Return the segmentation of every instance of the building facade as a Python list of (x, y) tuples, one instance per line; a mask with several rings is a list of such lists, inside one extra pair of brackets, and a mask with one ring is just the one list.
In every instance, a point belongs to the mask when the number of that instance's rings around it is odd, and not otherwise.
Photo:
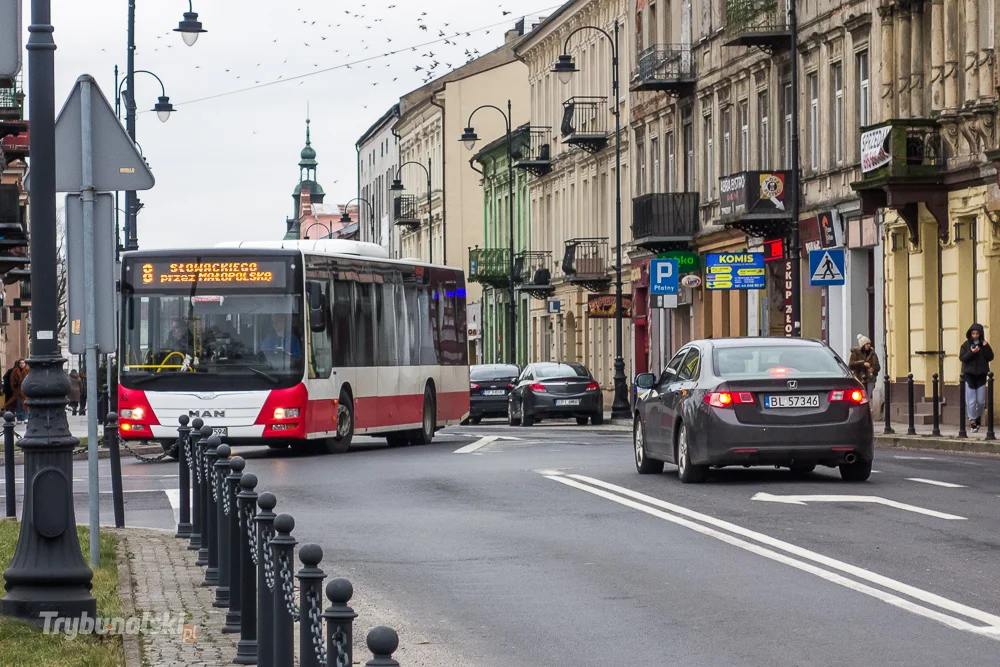
[(395, 104), (365, 132), (356, 144), (358, 159), (358, 194), (361, 219), (365, 224), (360, 225), (360, 240), (377, 243), (387, 250), (391, 249), (393, 192), (389, 189), (399, 169), (399, 140), (394, 129), (400, 115), (400, 104)]
[[(16, 360), (29, 357), (30, 329), (30, 267), (28, 230), (29, 222), (28, 194), (24, 187), (30, 145), (28, 122), (23, 120), (23, 104), (25, 96), (19, 79), (0, 81), (0, 249), (0, 278), (3, 286), (0, 298), (0, 374), (12, 367)], [(60, 322), (65, 320), (65, 272), (61, 272), (60, 299)]]

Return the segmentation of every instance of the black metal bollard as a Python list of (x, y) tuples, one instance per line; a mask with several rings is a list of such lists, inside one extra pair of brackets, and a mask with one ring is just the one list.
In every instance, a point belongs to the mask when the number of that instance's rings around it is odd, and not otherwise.
[(987, 375), (987, 432), (984, 440), (997, 440), (994, 429), (994, 374), (990, 371)]
[(209, 493), (211, 487), (209, 473), (209, 465), (207, 456), (208, 448), (208, 439), (212, 434), (211, 427), (203, 423), (199, 429), (195, 450), (198, 465), (200, 472), (200, 483), (199, 487), (201, 536), (196, 565), (208, 566), (209, 557), (212, 541), (210, 533), (210, 504)]
[(195, 418), (191, 423), (186, 443), (186, 459), (189, 472), (189, 485), (191, 489), (191, 508), (192, 528), (187, 549), (196, 551), (200, 549), (202, 528), (201, 519), (201, 466), (199, 458), (198, 442), (200, 438), (200, 430), (204, 424), (200, 418)]
[(105, 443), (109, 450), (109, 457), (114, 517), (116, 528), (121, 528), (125, 525), (122, 471), (118, 435), (118, 417), (117, 413), (112, 412), (107, 415), (107, 421), (105, 427)]
[[(203, 545), (207, 536), (207, 564), (205, 576), (201, 586), (219, 586), (219, 572), (218, 517), (217, 515), (215, 496), (218, 484), (214, 465), (217, 459), (217, 449), (221, 444), (219, 437), (212, 435), (205, 440), (203, 480), (205, 487), (205, 502), (203, 506), (206, 520), (207, 532), (203, 539)], [(206, 431), (211, 432), (207, 424), (202, 430), (203, 436)]]
[(940, 427), (939, 400), (939, 375), (935, 373), (932, 376), (932, 411), (933, 415), (932, 434), (934, 436), (941, 436)]
[(214, 474), (213, 478), (216, 519), (216, 531), (218, 566), (218, 582), (213, 606), (219, 608), (228, 608), (230, 600), (230, 540), (228, 508), (226, 502), (228, 498), (226, 479), (229, 469), (230, 446), (220, 443), (215, 450)]
[(259, 562), (255, 521), (255, 510), (258, 496), (255, 490), (259, 479), (252, 473), (245, 473), (240, 479), (240, 492), (237, 497), (237, 505), (239, 510), (240, 548), (240, 575), (239, 580), (241, 607), (240, 628), (240, 639), (237, 645), (237, 653), (233, 662), (237, 664), (257, 664), (257, 658), (257, 566)]
[(307, 544), (300, 547), (299, 556), (302, 566), (296, 575), (300, 583), (300, 596), (299, 651), (300, 667), (324, 667), (327, 663), (327, 656), (323, 633), (323, 605), (322, 582), (325, 577), (324, 572), (318, 567), (323, 555), (321, 547), (316, 544)]
[(907, 377), (908, 389), (908, 426), (907, 435), (916, 435), (914, 409), (914, 387), (913, 374), (909, 373)]
[(353, 585), (345, 578), (336, 578), (327, 583), (326, 594), (330, 604), (323, 613), (323, 617), (326, 621), (327, 645), (327, 658), (328, 664), (337, 665), (353, 665), (353, 620), (358, 616), (348, 604), (353, 595)]
[(270, 540), (273, 554), (273, 564), (274, 588), (272, 597), (274, 642), (273, 663), (275, 667), (290, 666), (294, 664), (294, 623), (298, 617), (298, 611), (295, 606), (293, 572), (293, 558), (294, 548), (297, 542), (290, 534), (294, 527), (294, 520), (289, 514), (280, 514), (274, 521), (275, 536)]
[(179, 426), (177, 430), (178, 434), (178, 481), (180, 498), (179, 503), (179, 519), (175, 537), (182, 538), (190, 538), (193, 531), (191, 520), (190, 491), (190, 470), (188, 465), (189, 453), (189, 436), (191, 429), (188, 425), (189, 417), (183, 414), (178, 417)]
[(4, 437), (5, 493), (5, 517), (10, 518), (16, 518), (16, 488), (14, 440), (15, 415), (9, 411), (3, 415), (4, 423), (3, 427)]
[(965, 393), (967, 380), (966, 379), (964, 373), (960, 374), (959, 417), (959, 423), (958, 438), (967, 438), (967, 433), (966, 424), (967, 412), (966, 395)]
[(236, 456), (228, 461), (230, 473), (225, 479), (225, 484), (223, 489), (225, 510), (228, 525), (229, 573), (229, 606), (226, 617), (223, 633), (237, 634), (241, 632), (241, 551), (239, 507), (236, 500), (239, 493), (240, 481), (246, 464), (242, 457)]
[(889, 377), (887, 373), (884, 377), (884, 425), (883, 434), (892, 434), (895, 432), (891, 425), (891, 385)]
[(374, 658), (366, 663), (366, 667), (400, 667), (398, 662), (392, 656), (399, 644), (398, 634), (391, 628), (384, 626), (378, 626), (369, 631), (366, 641), (369, 650)]
[(276, 516), (273, 511), (276, 504), (276, 498), (272, 493), (264, 492), (258, 496), (257, 505), (260, 510), (254, 520), (256, 528), (257, 569), (257, 610), (258, 614), (257, 637), (257, 667), (274, 667), (274, 630), (273, 626), (274, 610), (273, 594), (274, 586), (273, 551), (271, 547), (271, 538), (275, 535), (273, 526)]

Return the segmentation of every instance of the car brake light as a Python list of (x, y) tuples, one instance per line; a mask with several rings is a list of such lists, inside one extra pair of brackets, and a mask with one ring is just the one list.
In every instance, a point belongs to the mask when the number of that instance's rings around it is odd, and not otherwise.
[(538, 393), (542, 393), (547, 391), (544, 385), (540, 383), (533, 383), (529, 385), (530, 391)]
[(514, 384), (510, 383), (508, 383), (507, 386), (508, 389), (512, 389), (514, 388)]
[(750, 392), (740, 392), (734, 395), (735, 402), (741, 404), (755, 404), (754, 394)]
[(726, 391), (724, 392), (710, 392), (704, 396), (704, 402), (716, 408), (727, 408), (737, 404), (755, 404), (754, 394), (751, 392), (740, 392), (734, 393)]
[(600, 390), (600, 385), (596, 382), (591, 382), (586, 386), (586, 391), (596, 391)]
[(470, 390), (475, 390), (480, 389), (480, 385), (478, 383), (470, 382)]
[(829, 395), (829, 402), (848, 402), (857, 405), (868, 403), (868, 397), (865, 391), (860, 389), (853, 390), (832, 390)]

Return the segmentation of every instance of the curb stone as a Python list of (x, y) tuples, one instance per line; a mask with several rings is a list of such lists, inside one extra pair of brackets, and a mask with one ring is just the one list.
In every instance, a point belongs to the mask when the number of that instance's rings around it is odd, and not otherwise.
[(987, 441), (977, 438), (966, 438), (929, 437), (921, 435), (913, 436), (894, 434), (875, 434), (875, 447), (891, 449), (918, 449), (960, 453), (971, 453), (1000, 455), (1000, 441)]
[[(120, 531), (114, 531), (118, 535), (117, 552), (116, 556), (117, 562), (119, 596), (121, 597), (123, 614), (126, 618), (136, 616), (136, 610), (133, 586), (133, 580), (131, 562), (129, 558), (125, 536)], [(122, 634), (125, 659), (125, 667), (142, 667), (142, 660), (138, 637), (127, 633)]]

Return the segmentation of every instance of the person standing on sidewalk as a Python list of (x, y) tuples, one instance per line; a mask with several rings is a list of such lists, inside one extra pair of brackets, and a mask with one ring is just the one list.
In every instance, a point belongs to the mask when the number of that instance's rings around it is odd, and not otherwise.
[(82, 416), (86, 415), (87, 405), (87, 377), (85, 369), (79, 372), (79, 377), (81, 384), (81, 393), (79, 405), (79, 414)]
[(965, 376), (966, 388), (966, 404), (970, 430), (977, 433), (981, 425), (981, 417), (986, 404), (987, 388), (987, 376), (990, 371), (989, 364), (994, 358), (994, 354), (990, 345), (984, 338), (984, 329), (981, 324), (973, 323), (967, 332), (967, 340), (962, 344), (959, 357), (962, 364), (962, 372)]
[(82, 381), (77, 370), (73, 369), (70, 373), (69, 379), (70, 381), (70, 390), (68, 396), (68, 407), (71, 409), (73, 417), (77, 415), (79, 405), (82, 394)]
[(858, 347), (851, 349), (851, 354), (848, 366), (856, 378), (865, 388), (870, 401), (873, 390), (881, 369), (878, 357), (869, 338), (862, 334), (857, 335)]

